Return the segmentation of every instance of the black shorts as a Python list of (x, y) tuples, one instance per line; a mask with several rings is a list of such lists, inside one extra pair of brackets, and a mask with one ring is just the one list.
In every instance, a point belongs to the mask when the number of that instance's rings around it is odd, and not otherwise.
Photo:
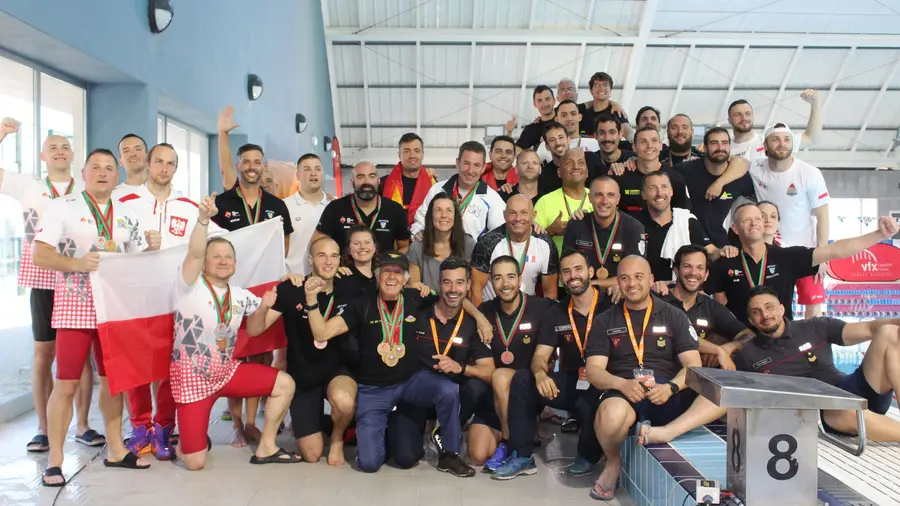
[(340, 375), (348, 376), (355, 379), (348, 370), (341, 368), (333, 376), (323, 383), (315, 386), (297, 386), (290, 407), (290, 411), (293, 435), (297, 439), (328, 430), (330, 430), (331, 423), (324, 411), (325, 402), (327, 398), (327, 389), (332, 379)]
[(664, 405), (656, 405), (645, 399), (636, 404), (629, 401), (625, 398), (624, 394), (617, 390), (607, 390), (602, 392), (599, 401), (601, 405), (606, 399), (615, 398), (621, 398), (626, 400), (631, 406), (635, 413), (637, 418), (637, 422), (649, 421), (652, 426), (660, 426), (668, 424), (683, 414), (689, 407), (696, 397), (696, 392), (690, 389), (686, 389), (673, 396)]
[[(471, 408), (473, 410), (472, 425), (483, 425), (500, 432), (501, 428), (501, 424), (495, 408), (493, 390), (488, 386), (482, 390), (474, 392), (463, 387), (460, 391), (461, 398), (461, 402), (472, 403)], [(469, 378), (467, 382), (478, 382), (484, 384), (480, 380), (473, 378)], [(470, 397), (471, 393), (476, 393), (475, 397)]]
[[(877, 393), (871, 386), (865, 377), (862, 364), (854, 372), (844, 377), (837, 386), (844, 391), (863, 398), (867, 400), (868, 410), (881, 415), (886, 414), (891, 405), (893, 398), (893, 392), (890, 391), (884, 394)], [(832, 428), (826, 423), (822, 411), (820, 413), (825, 430), (831, 433), (842, 435), (849, 435)]]
[(56, 338), (56, 329), (51, 327), (51, 320), (53, 311), (54, 295), (54, 291), (45, 289), (32, 288), (30, 296), (30, 305), (32, 322), (33, 336), (35, 342), (53, 342)]

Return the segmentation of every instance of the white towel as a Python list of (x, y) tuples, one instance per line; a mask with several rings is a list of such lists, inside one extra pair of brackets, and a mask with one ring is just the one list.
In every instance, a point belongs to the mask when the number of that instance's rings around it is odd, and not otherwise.
[(679, 208), (672, 208), (672, 224), (669, 229), (661, 249), (661, 257), (672, 261), (678, 249), (691, 243), (689, 225), (689, 220), (696, 217), (688, 210)]

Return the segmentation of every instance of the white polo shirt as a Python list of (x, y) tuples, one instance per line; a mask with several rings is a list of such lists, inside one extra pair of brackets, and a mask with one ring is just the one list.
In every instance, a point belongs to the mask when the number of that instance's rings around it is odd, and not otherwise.
[[(145, 185), (134, 186), (119, 184), (113, 192), (112, 196), (116, 201), (128, 204), (138, 214), (140, 221), (145, 229), (158, 231), (162, 238), (160, 249), (172, 247), (188, 243), (198, 216), (198, 205), (173, 188), (168, 198), (163, 202), (159, 202)], [(208, 228), (208, 236), (222, 235), (226, 231), (211, 221)]]
[(294, 231), (290, 236), (290, 246), (285, 262), (289, 272), (308, 275), (313, 271), (308, 258), (308, 250), (311, 240), (324, 209), (330, 201), (324, 191), (320, 193), (322, 197), (318, 202), (310, 202), (303, 198), (299, 191), (283, 200), (287, 207)]
[(753, 180), (756, 196), (759, 201), (766, 200), (775, 203), (779, 209), (780, 219), (779, 229), (783, 246), (801, 246), (816, 247), (816, 219), (813, 210), (829, 203), (829, 194), (821, 170), (795, 157), (792, 165), (788, 170), (780, 172), (771, 171), (767, 156), (755, 160), (751, 163), (749, 172)]

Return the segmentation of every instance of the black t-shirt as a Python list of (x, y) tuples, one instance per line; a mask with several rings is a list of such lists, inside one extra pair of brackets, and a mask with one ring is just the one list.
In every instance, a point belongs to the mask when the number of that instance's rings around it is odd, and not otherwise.
[(691, 145), (689, 155), (678, 155), (672, 154), (670, 146), (667, 146), (660, 151), (659, 160), (661, 162), (669, 165), (675, 167), (687, 161), (691, 161), (695, 159), (705, 157), (705, 154), (701, 152)]
[[(674, 280), (672, 264), (673, 258), (662, 258), (661, 253), (665, 240), (674, 222), (672, 221), (662, 227), (652, 218), (648, 210), (644, 209), (636, 215), (644, 227), (646, 239), (646, 257), (650, 263), (653, 276), (655, 281), (669, 281)], [(688, 224), (690, 244), (704, 246), (710, 243), (705, 231), (697, 219), (689, 218)]]
[(360, 224), (355, 212), (361, 213), (362, 225), (369, 226), (373, 232), (378, 251), (390, 251), (395, 249), (394, 241), (408, 240), (410, 237), (406, 212), (401, 205), (387, 198), (379, 197), (381, 207), (380, 212), (377, 208), (369, 215), (363, 215), (361, 209), (356, 209), (353, 193), (329, 203), (323, 211), (317, 226), (317, 231), (329, 236), (337, 242), (343, 250), (346, 246), (347, 232), (354, 224)]
[[(650, 318), (646, 330), (642, 332), (643, 324), (647, 309), (641, 310), (629, 310), (634, 336), (639, 346), (643, 337), (644, 347), (643, 368), (653, 370), (658, 383), (671, 380), (682, 368), (678, 355), (684, 352), (698, 350), (698, 336), (684, 312), (652, 294), (653, 302)], [(640, 367), (634, 347), (630, 339), (623, 310), (624, 304), (620, 302), (600, 315), (595, 321), (589, 340), (586, 356), (609, 356), (607, 371), (614, 376), (626, 379), (634, 379), (633, 370)]]
[[(323, 385), (333, 377), (344, 363), (346, 342), (350, 337), (346, 334), (342, 334), (316, 346), (308, 321), (308, 316), (303, 308), (306, 298), (304, 287), (295, 287), (289, 280), (277, 285), (277, 298), (273, 309), (281, 313), (287, 337), (287, 371), (301, 388)], [(335, 293), (330, 294), (318, 293), (319, 312), (327, 319), (334, 316), (342, 316), (348, 300)]]
[(715, 182), (718, 177), (709, 173), (705, 165), (705, 159), (697, 159), (677, 165), (677, 169), (685, 180), (690, 197), (693, 212), (700, 221), (713, 244), (720, 248), (731, 243), (728, 239), (728, 231), (724, 228), (724, 224), (736, 199), (740, 197), (754, 198), (755, 194), (752, 180), (750, 174), (746, 174), (739, 179), (725, 186), (722, 193), (717, 199), (707, 200), (705, 196), (708, 187)]
[[(517, 184), (512, 186), (512, 192), (508, 193), (498, 189), (498, 193), (505, 203), (513, 196), (520, 193), (519, 188), (519, 184)], [(531, 198), (533, 205), (536, 205), (538, 200), (543, 196), (539, 188), (538, 193), (532, 198)]]
[(543, 162), (541, 172), (538, 178), (538, 182), (539, 192), (541, 195), (549, 193), (561, 188), (562, 184), (561, 178), (559, 175), (559, 169), (551, 157), (550, 160)]
[[(707, 295), (698, 294), (695, 303), (686, 313), (692, 325), (701, 339), (705, 339), (712, 334), (716, 335), (728, 341), (733, 341), (736, 336), (747, 329), (727, 308)], [(661, 298), (684, 312), (684, 304), (670, 291), (668, 295)]]
[(591, 266), (597, 271), (601, 266), (594, 237), (594, 230), (599, 241), (599, 248), (605, 248), (608, 241), (610, 250), (606, 259), (605, 267), (609, 273), (610, 278), (615, 276), (619, 262), (628, 255), (635, 254), (644, 256), (646, 247), (644, 227), (639, 221), (625, 213), (619, 212), (619, 224), (613, 240), (609, 242), (612, 226), (604, 228), (597, 224), (592, 213), (587, 214), (580, 220), (570, 220), (566, 228), (563, 243), (581, 251), (586, 255)]
[(546, 125), (556, 120), (555, 115), (554, 118), (546, 121), (539, 119), (534, 122), (529, 124), (524, 127), (519, 138), (517, 139), (516, 144), (519, 148), (525, 149), (530, 148), (536, 150), (542, 141), (543, 139), (543, 135)]
[[(727, 298), (727, 307), (741, 322), (748, 323), (746, 307), (751, 287), (747, 277), (752, 277), (754, 284), (758, 281), (762, 266), (748, 254), (740, 254), (733, 258), (721, 257), (713, 264), (704, 287), (705, 292), (711, 294), (724, 292)], [(786, 316), (791, 320), (794, 288), (798, 280), (817, 273), (818, 267), (813, 265), (813, 255), (814, 249), (800, 246), (783, 248), (776, 246), (766, 245), (767, 254), (763, 285), (772, 287), (777, 293), (779, 300), (784, 306)], [(746, 272), (741, 258), (745, 258), (751, 272)]]
[(624, 163), (631, 158), (636, 157), (635, 152), (623, 150), (619, 149), (619, 157), (615, 160), (608, 163), (600, 156), (599, 152), (596, 153), (599, 159), (600, 167), (600, 174), (608, 175), (610, 167), (613, 163)]
[[(431, 356), (439, 354), (445, 354), (451, 359), (463, 366), (471, 361), (492, 357), (491, 351), (480, 339), (477, 333), (477, 325), (473, 317), (469, 315), (461, 308), (456, 316), (443, 323), (435, 315), (435, 306), (433, 305), (420, 311), (416, 318), (415, 335), (417, 354), (420, 368), (435, 371), (434, 367), (438, 361)], [(434, 335), (431, 324), (432, 319), (437, 332), (438, 344), (434, 343)], [(460, 326), (458, 332), (454, 334), (458, 321)], [(456, 375), (452, 375), (452, 379), (462, 379)], [(446, 350), (452, 336), (453, 341)]]
[[(631, 140), (623, 139), (618, 143), (619, 149), (627, 151), (633, 152), (635, 151), (634, 146)], [(661, 144), (660, 153), (668, 150), (669, 146), (664, 143)]]
[[(635, 216), (646, 206), (641, 194), (643, 184), (644, 174), (637, 170), (631, 171), (627, 170), (620, 176), (612, 176), (618, 182), (620, 189), (620, 196), (619, 208)], [(660, 171), (668, 175), (671, 183), (673, 194), (671, 201), (671, 206), (690, 210), (691, 206), (686, 187), (686, 182), (681, 175), (666, 164), (662, 164)]]
[(364, 276), (353, 264), (348, 267), (351, 270), (352, 274), (348, 276), (335, 277), (334, 282), (335, 291), (342, 295), (356, 297), (365, 294), (373, 293), (377, 291), (377, 281), (374, 275), (371, 277)]
[[(238, 184), (234, 187), (215, 197), (215, 202), (219, 212), (211, 218), (217, 225), (226, 230), (233, 231), (246, 227), (251, 224), (247, 209), (237, 192)], [(293, 229), (289, 212), (285, 203), (277, 197), (261, 189), (261, 196), (257, 201), (256, 205), (248, 209), (251, 216), (256, 216), (257, 207), (261, 205), (259, 212), (259, 222), (265, 221), (280, 216), (282, 217), (284, 234), (286, 236), (292, 233)]]
[[(405, 206), (408, 206), (412, 200), (417, 182), (418, 178), (410, 178), (404, 175), (401, 175), (403, 190), (402, 198)], [(386, 175), (380, 178), (380, 183), (379, 194), (383, 193), (384, 186), (389, 175)]]
[[(537, 345), (539, 333), (543, 316), (554, 302), (550, 300), (534, 296), (520, 294), (520, 300), (524, 301), (525, 307), (519, 324), (510, 337), (509, 348), (503, 343), (503, 330), (510, 331), (520, 307), (511, 314), (507, 314), (500, 310), (500, 299), (496, 298), (482, 303), (479, 307), (479, 311), (486, 316), (493, 326), (493, 337), (490, 347), (496, 368), (530, 369), (530, 363)], [(503, 364), (501, 356), (508, 349), (514, 357), (512, 364)], [(498, 327), (498, 318), (502, 328)]]
[[(596, 117), (604, 113), (608, 113), (612, 114), (612, 106), (611, 102), (604, 110), (598, 112), (593, 110), (593, 101), (589, 102), (578, 104), (578, 111), (582, 114), (582, 119), (579, 125), (580, 134), (582, 135), (594, 137), (596, 134), (596, 124), (595, 126)], [(620, 123), (627, 123), (627, 118), (623, 116), (613, 115), (618, 119)]]
[[(559, 350), (560, 356), (560, 369), (569, 372), (576, 372), (585, 365), (584, 359), (573, 331), (568, 311), (570, 298), (566, 297), (558, 303), (553, 305), (543, 318), (538, 338), (538, 344), (549, 346)], [(572, 315), (581, 343), (582, 349), (586, 349), (590, 334), (587, 330), (587, 316), (580, 313), (573, 306)], [(593, 313), (594, 317), (591, 323), (592, 328), (596, 325), (597, 317), (612, 306), (611, 301), (604, 291), (598, 290), (599, 297)]]
[(831, 345), (845, 346), (842, 334), (846, 323), (842, 320), (826, 317), (815, 317), (803, 320), (785, 322), (785, 329), (780, 339), (759, 334), (734, 355), (734, 361), (738, 370), (796, 377), (814, 378), (836, 387), (845, 376), (834, 365)]
[[(376, 348), (384, 341), (378, 305), (379, 295), (371, 294), (356, 298), (347, 304), (342, 315), (348, 329), (357, 331), (359, 354), (357, 382), (361, 385), (388, 386), (404, 382), (414, 373), (418, 366), (418, 355), (415, 348), (416, 317), (424, 307), (433, 304), (437, 299), (436, 295), (422, 298), (416, 289), (403, 289), (404, 306), (402, 316), (404, 321), (402, 331), (405, 353), (394, 367), (390, 367), (384, 363)], [(388, 311), (393, 311), (397, 301), (388, 301), (386, 304)]]

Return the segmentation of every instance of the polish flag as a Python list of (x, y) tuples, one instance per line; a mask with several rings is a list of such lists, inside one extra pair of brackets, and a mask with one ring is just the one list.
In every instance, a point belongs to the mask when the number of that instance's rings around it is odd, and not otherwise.
[[(160, 251), (125, 255), (101, 253), (101, 261), (98, 270), (91, 273), (91, 283), (96, 309), (98, 330), (103, 348), (103, 357), (111, 392), (115, 394), (132, 388), (168, 378), (170, 358), (174, 339), (174, 289), (176, 277), (187, 253), (187, 244)], [(229, 284), (247, 289), (259, 296), (278, 283), (285, 272), (283, 229), (282, 220), (277, 218), (222, 235), (234, 244), (237, 260), (236, 271)], [(241, 328), (233, 357), (240, 358), (270, 351), (286, 346), (286, 338), (283, 323), (279, 320), (261, 335), (251, 339)]]

